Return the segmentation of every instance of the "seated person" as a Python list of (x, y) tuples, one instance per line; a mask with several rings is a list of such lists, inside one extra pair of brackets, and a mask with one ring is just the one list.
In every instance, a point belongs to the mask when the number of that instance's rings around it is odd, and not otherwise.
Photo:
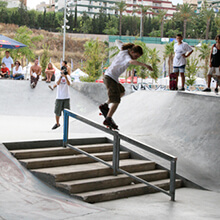
[(47, 80), (45, 81), (48, 83), (50, 83), (52, 81), (52, 77), (55, 73), (55, 69), (53, 67), (52, 63), (49, 63), (47, 69), (45, 71)]
[(9, 76), (10, 70), (7, 68), (5, 63), (2, 63), (2, 65), (0, 73), (0, 78), (8, 78)]
[(22, 68), (19, 61), (17, 61), (16, 60), (15, 65), (13, 68), (13, 75), (12, 73), (11, 78), (16, 79), (14, 80), (24, 79), (24, 75), (22, 73)]

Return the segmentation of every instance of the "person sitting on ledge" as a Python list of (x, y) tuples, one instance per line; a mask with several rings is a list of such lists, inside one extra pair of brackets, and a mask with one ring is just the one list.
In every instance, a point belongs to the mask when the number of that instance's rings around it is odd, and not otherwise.
[(7, 68), (5, 63), (2, 63), (1, 67), (2, 65), (0, 73), (0, 78), (8, 78), (9, 76), (10, 70)]
[(13, 75), (12, 73), (11, 78), (17, 80), (24, 79), (24, 75), (22, 73), (22, 69), (21, 65), (19, 61), (17, 61), (16, 60), (15, 65), (13, 68)]

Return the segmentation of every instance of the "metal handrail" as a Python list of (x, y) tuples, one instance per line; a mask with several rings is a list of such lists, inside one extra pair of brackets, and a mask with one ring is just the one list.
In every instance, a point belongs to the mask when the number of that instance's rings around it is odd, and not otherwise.
[[(115, 175), (119, 174), (117, 172), (122, 173), (127, 175), (132, 178), (149, 186), (170, 196), (171, 197), (171, 201), (175, 201), (175, 190), (176, 168), (176, 164), (177, 158), (171, 155), (138, 141), (116, 131), (111, 130), (93, 121), (86, 118), (67, 109), (64, 109), (64, 124), (63, 145), (64, 147), (68, 147), (73, 149), (99, 162), (100, 162), (113, 169), (114, 176)], [(170, 183), (169, 192), (165, 191), (165, 190), (154, 185), (136, 176), (131, 174), (123, 169), (119, 168), (120, 141), (120, 140), (123, 140), (140, 148), (141, 148), (170, 162)], [(105, 161), (86, 152), (68, 143), (69, 116), (87, 124), (105, 132), (113, 136), (114, 137), (113, 144), (113, 158), (112, 165)]]

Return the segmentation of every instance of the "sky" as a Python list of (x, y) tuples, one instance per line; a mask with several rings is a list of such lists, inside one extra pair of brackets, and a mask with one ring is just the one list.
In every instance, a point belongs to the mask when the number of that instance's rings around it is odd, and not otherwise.
[[(36, 5), (41, 4), (39, 3), (43, 2), (49, 3), (49, 0), (33, 0), (35, 1), (31, 0), (27, 0), (27, 6), (32, 9), (35, 9), (36, 7)], [(176, 4), (181, 3), (182, 5), (183, 1), (184, 0), (171, 0), (174, 5), (178, 5)]]

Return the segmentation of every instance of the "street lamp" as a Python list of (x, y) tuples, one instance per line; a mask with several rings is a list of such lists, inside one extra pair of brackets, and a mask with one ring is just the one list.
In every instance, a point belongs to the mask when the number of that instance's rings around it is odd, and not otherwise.
[(66, 30), (66, 0), (64, 2), (64, 18), (63, 33), (63, 60), (65, 60), (65, 44)]

